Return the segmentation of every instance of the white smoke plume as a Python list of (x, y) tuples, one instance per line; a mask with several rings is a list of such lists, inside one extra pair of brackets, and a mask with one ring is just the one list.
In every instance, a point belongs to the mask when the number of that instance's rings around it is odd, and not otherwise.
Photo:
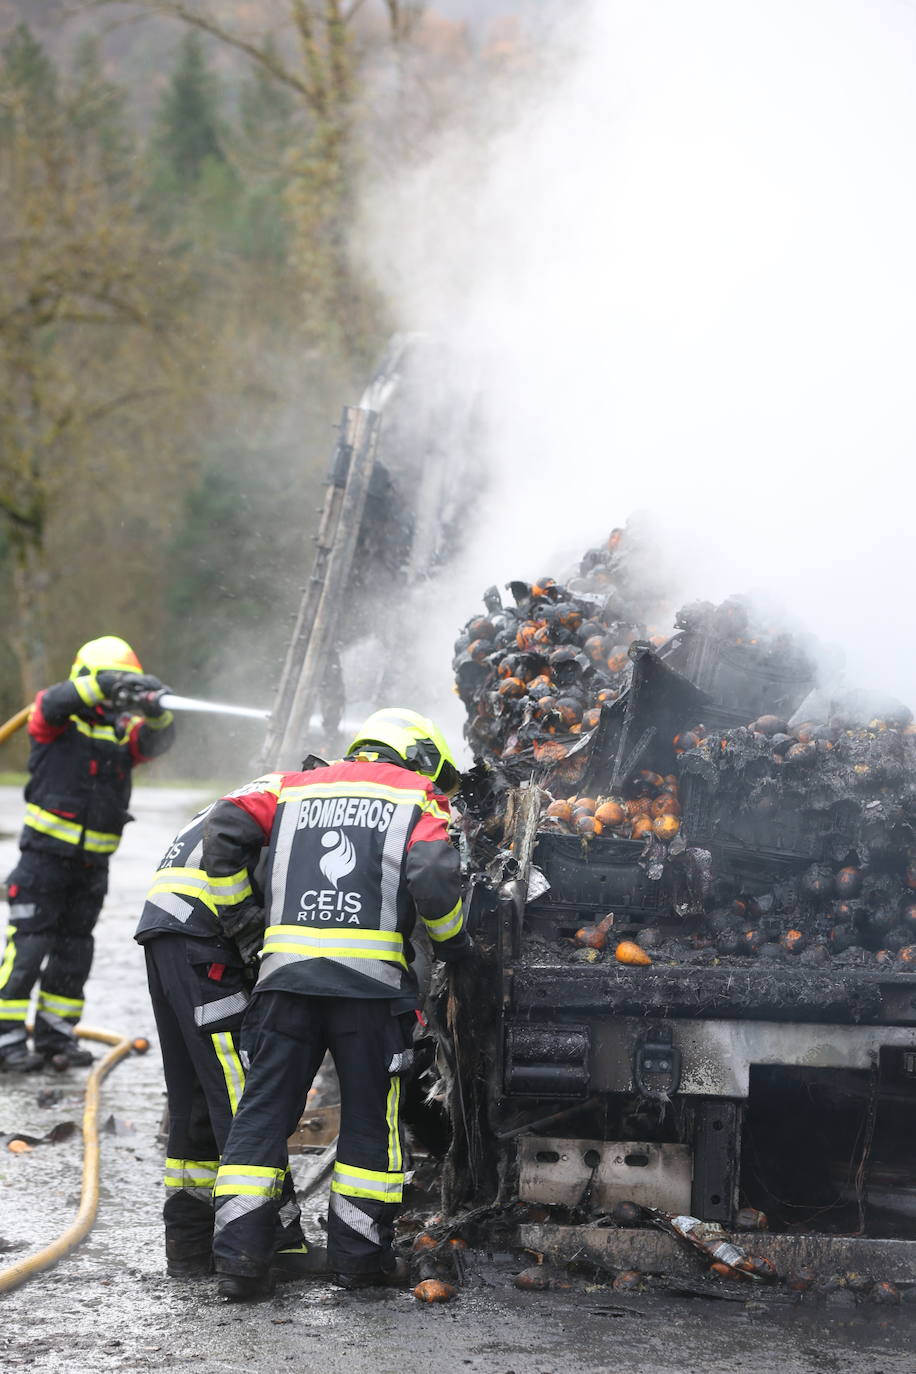
[(846, 651), (848, 681), (886, 687), (916, 705), (911, 558), (916, 437), (916, 11), (903, 0), (567, 0), (553, 11), (554, 26), (516, 109), (491, 109), (492, 138), (443, 133), (420, 166), (370, 199), (367, 242), (403, 327), (443, 334), (457, 347), (456, 389), (472, 374), (481, 382), (486, 467), (491, 477), (464, 569), (454, 577), (440, 657), (487, 584), (556, 570), (638, 509), (649, 514), (684, 600), (761, 589), (815, 633)]

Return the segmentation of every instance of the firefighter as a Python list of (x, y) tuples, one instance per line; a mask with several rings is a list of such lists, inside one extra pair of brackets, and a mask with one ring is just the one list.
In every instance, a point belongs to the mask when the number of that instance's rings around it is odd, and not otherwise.
[[(134, 938), (144, 947), (150, 994), (160, 1042), (167, 1091), (169, 1127), (163, 1212), (167, 1273), (174, 1278), (192, 1277), (212, 1272), (213, 1188), (220, 1155), (244, 1086), (245, 1072), (239, 1053), (239, 1033), (253, 980), (249, 959), (257, 948), (241, 947), (222, 933), (216, 914), (230, 912), (253, 896), (253, 873), (246, 869), (210, 882), (200, 866), (204, 826), (212, 806), (200, 811), (174, 838), (155, 873)], [(272, 1268), (289, 1277), (322, 1271), (327, 1257), (322, 1247), (309, 1247), (304, 1240), (291, 1174), (285, 1170)], [(232, 795), (254, 793), (272, 785), (279, 775), (265, 775)]]
[(355, 736), (344, 760), (303, 773), (288, 773), (263, 791), (224, 799), (213, 808), (205, 827), (203, 865), (213, 881), (231, 876), (255, 861), (262, 846), (268, 845), (264, 912), (249, 898), (223, 917), (223, 927), (262, 941), (260, 971), (241, 1037), (249, 1068), (244, 1095), (230, 1130), (215, 1184), (214, 1252), (221, 1296), (230, 1302), (255, 1299), (269, 1292), (269, 1261), (287, 1137), (299, 1119), (310, 1085), (327, 1049), (334, 1059), (341, 1090), (341, 1124), (328, 1215), (328, 1265), (338, 1286), (353, 1288), (399, 1281), (392, 1236), (405, 1180), (399, 1108), (402, 1077), (411, 1065), (417, 994), (410, 937), (418, 911), (438, 956), (447, 961), (467, 957), (471, 948), (463, 923), (458, 854), (448, 840), (449, 803), (460, 777), (443, 736), (434, 724), (411, 710), (387, 709), (371, 715)]
[[(78, 1045), (74, 1029), (82, 1014), (84, 988), (92, 964), (94, 928), (107, 890), (108, 864), (129, 818), (132, 767), (165, 753), (175, 738), (172, 717), (157, 700), (163, 683), (145, 673), (131, 648), (122, 638), (108, 635), (85, 644), (78, 652), (68, 680), (46, 688), (37, 695), (27, 726), (31, 740), (24, 826), (20, 838), (20, 859), (7, 880), (10, 917), (5, 951), (0, 968), (0, 1067), (26, 1073), (50, 1063), (60, 1069), (92, 1063), (92, 1054)], [(32, 990), (40, 976), (32, 1053), (27, 1046), (26, 1020)], [(119, 699), (139, 703), (139, 710), (116, 704)]]

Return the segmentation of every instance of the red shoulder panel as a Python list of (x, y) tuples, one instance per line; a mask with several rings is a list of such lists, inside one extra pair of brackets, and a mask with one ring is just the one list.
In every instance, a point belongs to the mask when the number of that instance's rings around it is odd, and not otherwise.
[(49, 743), (60, 737), (68, 727), (68, 722), (58, 725), (51, 725), (45, 720), (42, 708), (42, 699), (45, 693), (41, 690), (36, 697), (28, 723), (28, 733), (39, 743)]

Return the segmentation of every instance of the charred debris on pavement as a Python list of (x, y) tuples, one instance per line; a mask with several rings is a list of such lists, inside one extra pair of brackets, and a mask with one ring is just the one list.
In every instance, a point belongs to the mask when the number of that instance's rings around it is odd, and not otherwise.
[[(735, 1245), (740, 1214), (766, 1214), (789, 1256), (792, 1238), (817, 1233), (817, 1269), (830, 1270), (829, 1234), (857, 1236), (867, 1245), (914, 1234), (916, 1187), (910, 1144), (916, 1125), (916, 729), (906, 706), (852, 691), (831, 696), (819, 689), (813, 645), (796, 635), (767, 627), (746, 598), (686, 606), (666, 635), (662, 595), (649, 585), (632, 531), (614, 530), (605, 548), (589, 550), (572, 578), (509, 583), (510, 604), (492, 587), (456, 642), (454, 668), (476, 764), (464, 789), (459, 837), (470, 877), (467, 908), (481, 953), (474, 972), (459, 971), (431, 1000), (433, 1017), (450, 1030), (452, 1049), (439, 1055), (453, 1134), (443, 1173), (446, 1210), (527, 1209), (557, 1228), (618, 1228), (613, 1209), (630, 1201), (644, 1227), (678, 1215), (712, 1228), (723, 1246)], [(916, 1261), (903, 1246), (882, 1278), (916, 1278)]]

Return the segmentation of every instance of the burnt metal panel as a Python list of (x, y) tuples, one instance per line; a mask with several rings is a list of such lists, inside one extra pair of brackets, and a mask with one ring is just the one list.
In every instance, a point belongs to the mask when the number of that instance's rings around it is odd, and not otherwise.
[(505, 1026), (505, 1091), (512, 1095), (533, 1095), (552, 1098), (588, 1096), (591, 1037), (588, 1026), (557, 1023), (509, 1023)]
[(519, 962), (514, 969), (512, 1005), (515, 1016), (533, 1013), (547, 1016), (553, 1008), (575, 1017), (587, 1014), (679, 1018), (716, 1018), (851, 1024), (916, 1025), (916, 974), (875, 972), (853, 968), (803, 968), (762, 962), (709, 966), (656, 964), (650, 967), (627, 967), (606, 959), (594, 965), (543, 965)]
[(718, 1221), (728, 1225), (732, 1223), (737, 1210), (743, 1104), (729, 1099), (708, 1098), (699, 1100), (694, 1109), (693, 1181), (691, 1214), (708, 1221)]

